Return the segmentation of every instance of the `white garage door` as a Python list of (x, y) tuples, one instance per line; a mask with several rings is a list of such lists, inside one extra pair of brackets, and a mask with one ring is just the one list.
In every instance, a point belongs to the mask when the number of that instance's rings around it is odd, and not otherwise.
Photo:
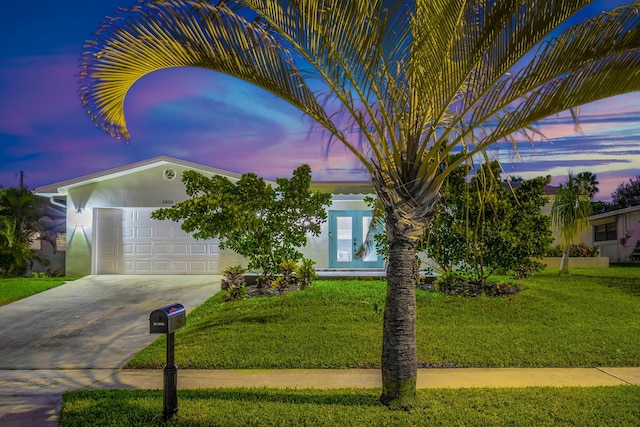
[(128, 208), (118, 209), (107, 208), (96, 210), (94, 221), (96, 226), (95, 243), (95, 274), (220, 274), (225, 268), (242, 262), (241, 257), (228, 250), (220, 250), (218, 239), (210, 240), (197, 240), (180, 228), (179, 224), (173, 221), (160, 221), (149, 218), (155, 208)]

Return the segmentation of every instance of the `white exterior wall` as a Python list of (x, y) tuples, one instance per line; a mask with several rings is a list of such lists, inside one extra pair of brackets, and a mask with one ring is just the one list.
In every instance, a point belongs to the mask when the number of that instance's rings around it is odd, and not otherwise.
[[(92, 248), (95, 234), (94, 225), (95, 209), (104, 208), (148, 207), (152, 208), (169, 207), (176, 203), (187, 199), (184, 186), (181, 180), (182, 172), (192, 169), (179, 165), (161, 165), (133, 173), (101, 181), (93, 182), (69, 188), (67, 198), (67, 246), (66, 275), (85, 275), (92, 274)], [(176, 178), (170, 181), (163, 178), (163, 171), (168, 168), (176, 169)], [(214, 175), (203, 171), (197, 171), (209, 176)]]
[[(96, 255), (93, 251), (96, 244), (96, 219), (99, 209), (110, 208), (154, 208), (169, 207), (188, 198), (181, 180), (182, 173), (193, 168), (177, 164), (169, 164), (165, 163), (146, 169), (122, 173), (110, 179), (101, 178), (78, 183), (67, 186), (67, 231), (66, 274), (71, 275), (81, 275), (96, 274)], [(305, 257), (316, 261), (315, 267), (321, 269), (328, 268), (329, 263), (328, 242), (328, 222), (324, 222), (319, 236), (309, 236), (308, 245), (301, 250)], [(360, 194), (335, 194), (330, 210), (369, 210), (370, 208), (363, 200), (366, 195)], [(166, 168), (172, 168), (177, 172), (174, 180), (167, 180), (162, 176)], [(197, 171), (210, 177), (214, 174), (198, 169)]]
[[(329, 240), (328, 231), (328, 221), (322, 224), (321, 232), (319, 236), (308, 236), (308, 245), (300, 250), (305, 258), (312, 259), (317, 263), (313, 266), (317, 269), (325, 269), (329, 268), (329, 251), (328, 244)], [(363, 201), (366, 195), (360, 194), (335, 194), (332, 200), (332, 204), (327, 211), (336, 210), (368, 210), (372, 209)]]

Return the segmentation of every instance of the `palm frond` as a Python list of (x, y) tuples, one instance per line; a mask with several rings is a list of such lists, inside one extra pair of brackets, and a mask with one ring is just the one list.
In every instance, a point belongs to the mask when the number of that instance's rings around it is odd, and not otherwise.
[[(470, 121), (470, 126), (480, 126), (484, 123), (496, 121), (496, 130), (480, 140), (478, 146), (486, 146), (543, 118), (598, 100), (624, 93), (640, 90), (640, 3), (640, 2), (609, 12), (568, 29), (549, 43), (542, 46), (532, 62), (511, 78), (503, 79), (496, 83), (488, 93), (480, 99)], [(518, 102), (518, 106), (512, 110), (508, 109), (509, 105)]]
[(292, 104), (334, 133), (340, 134), (317, 101), (297, 67), (290, 53), (263, 27), (250, 22), (221, 3), (215, 6), (202, 1), (175, 0), (170, 2), (145, 2), (130, 9), (125, 9), (104, 23), (95, 40), (87, 43), (79, 75), (80, 95), (84, 106), (94, 122), (115, 137), (129, 138), (124, 113), (124, 102), (127, 92), (138, 79), (156, 70), (174, 67), (203, 67), (236, 77), (269, 91)]

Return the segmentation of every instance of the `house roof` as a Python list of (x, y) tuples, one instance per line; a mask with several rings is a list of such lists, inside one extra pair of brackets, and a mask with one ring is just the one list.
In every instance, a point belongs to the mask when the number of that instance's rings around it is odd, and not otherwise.
[(183, 160), (167, 156), (159, 156), (149, 159), (124, 165), (114, 168), (47, 185), (34, 189), (35, 194), (48, 197), (66, 195), (69, 189), (90, 183), (99, 182), (135, 173), (141, 171), (164, 165), (176, 165), (238, 179), (242, 176), (240, 174)]
[(625, 214), (637, 211), (640, 211), (640, 205), (636, 206), (634, 206), (615, 210), (602, 213), (591, 216), (587, 219), (591, 220), (595, 220), (609, 217), (614, 216)]
[[(91, 183), (99, 182), (131, 174), (159, 166), (168, 165), (178, 165), (184, 167), (237, 179), (241, 178), (241, 174), (220, 169), (167, 156), (159, 156), (153, 158), (86, 175), (71, 179), (54, 183), (34, 189), (34, 193), (40, 196), (47, 197), (55, 197), (66, 196), (69, 190), (73, 188)], [(340, 181), (329, 181), (325, 182), (313, 182), (311, 185), (313, 189), (334, 194), (368, 194), (373, 193), (373, 186), (371, 182)], [(275, 185), (275, 182), (267, 181), (270, 184)]]

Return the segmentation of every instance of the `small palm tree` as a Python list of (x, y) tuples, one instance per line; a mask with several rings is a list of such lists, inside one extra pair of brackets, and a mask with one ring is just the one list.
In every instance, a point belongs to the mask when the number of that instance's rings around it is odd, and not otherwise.
[(559, 274), (567, 274), (569, 265), (569, 254), (571, 246), (576, 240), (579, 232), (588, 225), (588, 218), (592, 212), (591, 197), (589, 193), (589, 189), (584, 186), (581, 180), (569, 173), (567, 183), (561, 184), (553, 202), (551, 214), (554, 224), (560, 233), (561, 242), (563, 246), (563, 253), (560, 267)]
[[(640, 0), (563, 30), (557, 28), (592, 1), (524, 0), (502, 1), (488, 0), (167, 0), (143, 2), (106, 20), (93, 41), (87, 43), (79, 74), (80, 96), (89, 116), (111, 136), (129, 138), (124, 115), (124, 100), (129, 89), (141, 77), (156, 70), (173, 67), (201, 67), (225, 73), (259, 86), (297, 107), (349, 149), (369, 172), (384, 212), (389, 249), (382, 357), (382, 402), (395, 407), (410, 407), (415, 400), (417, 367), (415, 290), (418, 278), (416, 247), (434, 213), (443, 183), (452, 170), (499, 142), (517, 145), (516, 132), (531, 140), (537, 135), (534, 125), (540, 119), (605, 97), (640, 90)], [(465, 155), (443, 168), (443, 159), (461, 148)], [(325, 92), (313, 92), (307, 82), (324, 84)], [(356, 129), (360, 136), (358, 144), (349, 137)], [(327, 111), (326, 106), (340, 105), (340, 111)], [(327, 103), (327, 95), (336, 102)]]

